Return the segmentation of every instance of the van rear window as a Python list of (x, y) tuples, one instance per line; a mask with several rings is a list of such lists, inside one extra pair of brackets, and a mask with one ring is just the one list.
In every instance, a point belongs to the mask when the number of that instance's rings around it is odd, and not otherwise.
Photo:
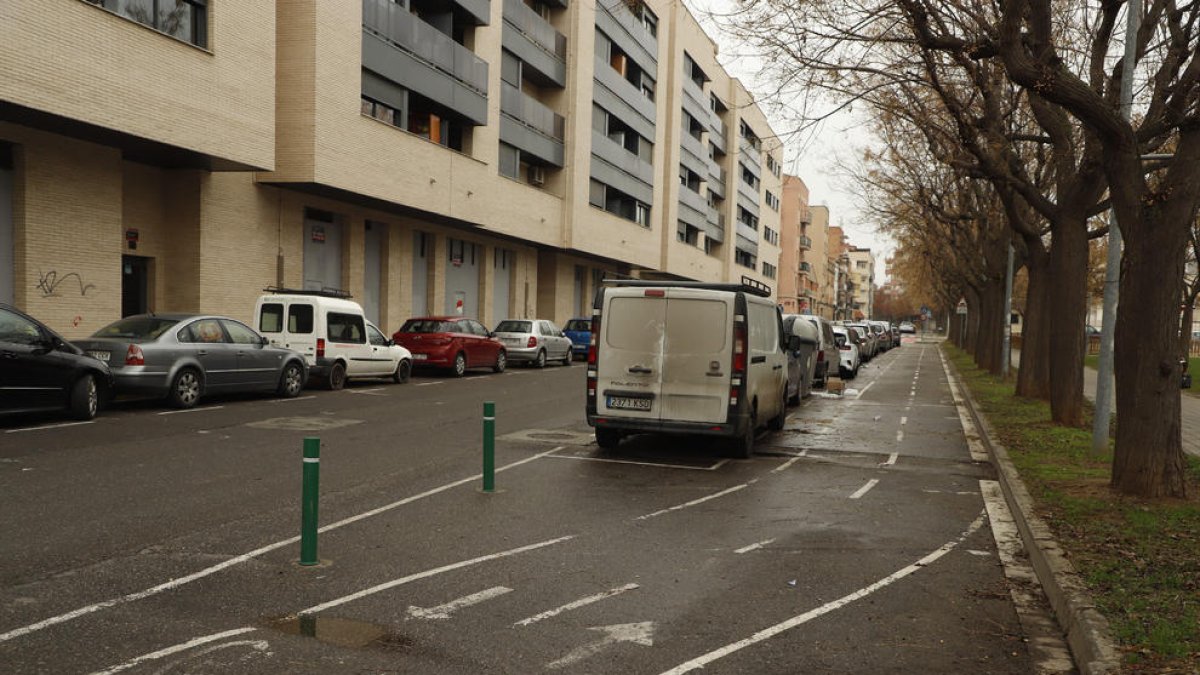
[(717, 354), (723, 352), (726, 346), (726, 340), (730, 332), (721, 328), (727, 326), (728, 305), (723, 301), (688, 299), (670, 299), (666, 308), (668, 331), (667, 351), (674, 353), (701, 354)]
[(288, 307), (288, 333), (308, 334), (313, 332), (313, 318), (314, 314), (312, 305), (304, 304), (293, 304)]
[(605, 326), (603, 330), (607, 344), (614, 348), (647, 352), (658, 351), (658, 341), (664, 330), (664, 311), (666, 300), (659, 298), (635, 297), (614, 297), (609, 300), (608, 309), (604, 317)]
[(262, 305), (260, 316), (259, 331), (266, 333), (280, 333), (283, 329), (283, 305), (278, 303), (270, 303)]

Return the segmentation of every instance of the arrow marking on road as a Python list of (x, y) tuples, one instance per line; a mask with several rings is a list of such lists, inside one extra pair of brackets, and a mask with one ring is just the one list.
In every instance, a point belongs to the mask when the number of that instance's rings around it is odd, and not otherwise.
[(430, 608), (422, 608), (411, 606), (407, 610), (409, 617), (434, 620), (442, 620), (449, 619), (451, 614), (457, 610), (474, 605), (511, 592), (511, 588), (497, 586), (480, 592), (465, 596), (444, 604)]
[(571, 665), (587, 658), (601, 651), (611, 645), (622, 642), (630, 642), (644, 646), (653, 646), (652, 636), (655, 626), (654, 622), (633, 623), (594, 627), (588, 630), (606, 632), (606, 637), (595, 642), (579, 647), (560, 659), (550, 663), (547, 667), (551, 669), (558, 669)]
[(631, 583), (596, 594), (579, 599), (557, 608), (543, 612), (517, 622), (513, 626), (526, 626), (571, 610), (614, 596), (627, 591), (639, 588), (639, 584)]

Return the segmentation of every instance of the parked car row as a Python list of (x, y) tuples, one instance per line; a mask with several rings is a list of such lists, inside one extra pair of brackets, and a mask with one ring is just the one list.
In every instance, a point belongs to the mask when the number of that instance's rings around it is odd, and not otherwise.
[(500, 322), (493, 332), (477, 320), (456, 316), (417, 317), (408, 320), (389, 338), (365, 317), (364, 309), (343, 293), (270, 289), (257, 300), (254, 312), (256, 329), (230, 317), (191, 313), (142, 314), (125, 317), (98, 330), (90, 337), (70, 343), (44, 324), (9, 305), (0, 305), (0, 414), (64, 410), (77, 419), (92, 419), (111, 397), (121, 395), (162, 398), (176, 408), (193, 408), (205, 395), (238, 392), (271, 392), (280, 397), (296, 397), (308, 384), (339, 390), (351, 379), (384, 378), (400, 383), (408, 382), (414, 367), (445, 369), (457, 377), (474, 367), (503, 372), (510, 361), (542, 368), (550, 361), (569, 366), (575, 353), (586, 353), (591, 321), (574, 319), (570, 335), (548, 320), (511, 319)]

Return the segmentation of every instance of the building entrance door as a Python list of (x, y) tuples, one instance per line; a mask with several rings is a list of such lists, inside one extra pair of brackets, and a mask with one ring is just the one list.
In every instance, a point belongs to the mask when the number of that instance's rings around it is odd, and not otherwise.
[(122, 317), (149, 312), (149, 258), (140, 256), (122, 255)]

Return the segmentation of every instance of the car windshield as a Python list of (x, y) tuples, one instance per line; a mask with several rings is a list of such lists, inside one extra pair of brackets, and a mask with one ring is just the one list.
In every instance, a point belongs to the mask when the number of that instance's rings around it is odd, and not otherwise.
[(430, 333), (453, 332), (449, 322), (425, 319), (410, 319), (404, 323), (399, 332), (406, 333)]
[(134, 316), (125, 318), (108, 325), (94, 333), (92, 337), (101, 338), (121, 338), (154, 340), (172, 327), (179, 323), (179, 319), (175, 319), (150, 316)]
[(499, 333), (503, 332), (510, 333), (532, 333), (532, 321), (508, 320), (499, 323), (495, 328), (495, 332)]
[(566, 323), (564, 330), (573, 331), (590, 331), (590, 322), (585, 319), (573, 319)]

